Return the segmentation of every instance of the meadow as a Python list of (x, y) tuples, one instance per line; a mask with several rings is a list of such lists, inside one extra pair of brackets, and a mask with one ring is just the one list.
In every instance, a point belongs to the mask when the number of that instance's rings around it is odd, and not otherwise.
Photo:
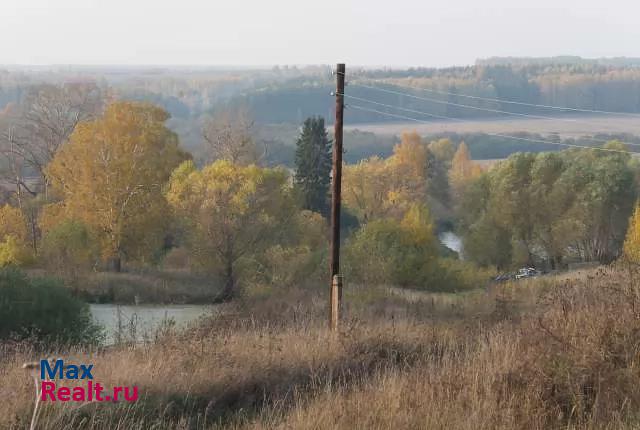
[[(469, 119), (462, 121), (429, 120), (424, 123), (404, 121), (381, 123), (374, 123), (350, 124), (344, 128), (350, 130), (355, 129), (380, 135), (399, 135), (407, 130), (413, 130), (423, 135), (429, 135), (448, 132), (464, 134), (469, 133), (483, 133), (516, 134), (524, 132), (537, 133), (544, 136), (555, 135), (565, 138), (578, 138), (588, 135), (615, 133), (626, 133), (636, 135), (640, 134), (640, 126), (635, 117), (628, 115), (624, 116), (610, 115), (551, 115), (546, 115), (559, 119), (525, 118), (503, 118)], [(426, 118), (413, 115), (413, 117), (422, 120)]]
[(568, 277), (549, 277), (496, 285), (461, 294), (429, 294), (400, 295), (384, 287), (347, 285), (345, 292), (344, 315), (338, 334), (326, 329), (326, 297), (322, 292), (293, 288), (263, 295), (255, 291), (228, 305), (218, 317), (201, 320), (185, 331), (165, 330), (153, 342), (142, 345), (123, 344), (108, 348), (67, 348), (42, 350), (27, 342), (2, 343), (0, 428), (20, 429), (29, 427), (34, 401), (34, 389), (30, 371), (22, 369), (22, 364), (43, 357), (62, 357), (67, 361), (94, 364), (94, 378), (107, 386), (138, 385), (141, 395), (136, 403), (41, 404), (37, 429), (290, 429), (399, 429), (458, 429), (637, 428), (640, 422), (640, 375), (637, 370), (640, 351), (640, 273), (634, 268), (620, 264)]
[[(426, 136), (408, 130), (398, 138), (357, 131), (346, 132), (342, 188), (340, 273), (346, 284), (339, 331), (328, 331), (327, 287), (332, 140), (323, 117), (306, 117), (283, 167), (255, 137), (251, 119), (240, 109), (214, 112), (202, 122), (203, 153), (188, 153), (169, 124), (170, 113), (160, 106), (138, 101), (110, 100), (93, 86), (43, 89), (6, 114), (6, 126), (18, 125), (20, 140), (3, 143), (21, 151), (5, 163), (12, 175), (0, 212), (0, 429), (324, 429), (467, 428), (471, 429), (638, 428), (640, 395), (637, 366), (640, 349), (640, 271), (628, 261), (640, 264), (640, 166), (615, 136), (599, 136), (603, 147), (557, 151), (557, 145), (477, 134)], [(116, 330), (131, 330), (106, 343), (86, 301), (115, 304), (216, 303), (216, 312), (184, 328), (168, 322), (140, 340), (133, 319), (117, 316)], [(39, 385), (37, 366), (44, 357), (93, 366), (95, 381), (108, 388), (137, 387), (137, 401), (37, 402)], [(616, 263), (593, 271), (496, 284), (489, 281), (497, 275), (527, 267), (556, 272), (580, 265)], [(463, 243), (461, 254), (445, 248), (438, 238), (444, 232), (454, 232)], [(56, 139), (48, 141), (48, 113), (67, 111), (56, 124)], [(531, 122), (539, 134), (566, 133)], [(498, 159), (512, 154), (502, 162), (483, 166), (472, 159)], [(275, 127), (269, 141), (287, 127)], [(77, 381), (57, 381), (74, 389)]]

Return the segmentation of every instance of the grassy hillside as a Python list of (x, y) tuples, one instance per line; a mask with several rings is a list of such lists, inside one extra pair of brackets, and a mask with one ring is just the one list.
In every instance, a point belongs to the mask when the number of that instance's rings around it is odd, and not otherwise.
[[(70, 350), (48, 352), (95, 365), (94, 377), (107, 385), (136, 384), (142, 392), (138, 404), (45, 405), (37, 428), (48, 429), (178, 428), (191, 429), (235, 428), (240, 429), (466, 428), (470, 429), (555, 428), (637, 428), (640, 399), (640, 378), (636, 369), (640, 345), (637, 310), (640, 303), (640, 280), (637, 271), (610, 267), (570, 279), (541, 278), (450, 299), (426, 294), (410, 300), (389, 293), (385, 288), (346, 287), (345, 319), (337, 336), (326, 331), (324, 295), (295, 290), (245, 301), (228, 309), (220, 318), (201, 322), (185, 333), (166, 333), (157, 343), (140, 347), (123, 346), (100, 351)], [(0, 405), (0, 427), (22, 428), (28, 425), (33, 401), (33, 384), (21, 363), (46, 355), (25, 344), (4, 344), (0, 369), (10, 393)]]

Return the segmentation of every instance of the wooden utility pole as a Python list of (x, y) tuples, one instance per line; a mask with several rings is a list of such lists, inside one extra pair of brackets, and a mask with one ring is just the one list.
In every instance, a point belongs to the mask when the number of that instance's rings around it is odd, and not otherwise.
[(345, 70), (345, 64), (339, 63), (336, 69), (336, 91), (335, 95), (336, 99), (333, 152), (331, 219), (331, 258), (330, 265), (331, 279), (330, 302), (330, 327), (333, 331), (337, 330), (339, 315), (340, 302), (342, 294), (342, 279), (339, 274), (340, 242), (341, 187), (342, 166), (343, 144), (343, 120), (344, 98)]

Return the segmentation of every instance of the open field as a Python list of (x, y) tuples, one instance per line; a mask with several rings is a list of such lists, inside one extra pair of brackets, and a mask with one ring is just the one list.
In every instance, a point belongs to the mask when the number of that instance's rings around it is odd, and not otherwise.
[(33, 404), (33, 382), (21, 364), (45, 356), (61, 356), (75, 362), (94, 364), (94, 377), (106, 386), (137, 385), (141, 391), (139, 403), (87, 404), (46, 404), (40, 414), (38, 428), (43, 429), (328, 429), (449, 429), (637, 428), (640, 403), (640, 376), (637, 371), (640, 342), (637, 310), (640, 305), (640, 278), (633, 270), (606, 268), (573, 280), (538, 279), (447, 299), (443, 294), (406, 299), (383, 288), (352, 287), (345, 291), (345, 318), (339, 334), (333, 335), (326, 330), (324, 293), (294, 290), (230, 305), (220, 318), (202, 321), (188, 332), (168, 332), (153, 344), (135, 347), (125, 345), (105, 350), (38, 351), (28, 344), (6, 344), (2, 347), (0, 421), (1, 428), (27, 428)]
[(394, 122), (369, 124), (351, 124), (346, 120), (344, 129), (356, 129), (383, 135), (398, 135), (407, 130), (414, 130), (422, 135), (448, 132), (463, 133), (491, 133), (504, 134), (522, 132), (537, 133), (542, 135), (557, 134), (562, 137), (573, 138), (600, 133), (608, 134), (625, 133), (640, 135), (640, 116), (572, 116), (560, 117), (559, 121), (531, 118), (497, 118), (457, 121), (432, 120), (428, 123), (408, 122)]

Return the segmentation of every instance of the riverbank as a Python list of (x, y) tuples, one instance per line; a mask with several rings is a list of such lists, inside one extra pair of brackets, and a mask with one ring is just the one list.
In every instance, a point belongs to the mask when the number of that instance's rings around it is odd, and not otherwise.
[[(73, 291), (74, 295), (89, 303), (102, 304), (106, 303), (123, 305), (146, 304), (211, 304), (219, 293), (218, 282), (215, 276), (178, 270), (153, 270), (133, 271), (125, 272), (89, 272), (81, 274), (73, 279), (63, 279), (64, 284)], [(32, 269), (27, 271), (30, 277), (55, 276), (39, 269)]]

